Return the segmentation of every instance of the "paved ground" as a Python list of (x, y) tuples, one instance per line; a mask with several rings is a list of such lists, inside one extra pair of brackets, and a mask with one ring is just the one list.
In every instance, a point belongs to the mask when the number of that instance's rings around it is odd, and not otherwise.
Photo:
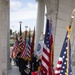
[(12, 68), (8, 70), (8, 75), (20, 75), (20, 74), (19, 70), (17, 66), (15, 66), (13, 59), (11, 63)]
[(20, 75), (20, 73), (17, 66), (13, 66), (8, 72), (8, 75)]

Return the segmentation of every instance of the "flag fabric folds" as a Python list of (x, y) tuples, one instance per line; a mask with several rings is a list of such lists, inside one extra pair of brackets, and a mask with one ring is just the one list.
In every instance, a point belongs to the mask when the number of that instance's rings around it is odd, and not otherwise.
[(57, 67), (56, 65), (55, 75), (72, 75), (72, 70), (71, 57), (71, 48), (70, 41), (68, 33), (68, 30), (66, 34), (66, 35), (62, 48), (59, 59), (58, 60)]
[(19, 51), (23, 52), (25, 48), (26, 44), (23, 40), (21, 42), (19, 39)]
[(25, 59), (26, 57), (26, 49), (24, 47), (24, 50), (21, 55), (21, 58)]
[(50, 25), (49, 23), (50, 27), (50, 69), (49, 73), (50, 71), (49, 75), (54, 75), (54, 67), (53, 69), (54, 65), (54, 47), (53, 40), (52, 27), (52, 20), (50, 20)]
[[(41, 67), (42, 75), (53, 75), (51, 72), (52, 69), (50, 68), (52, 68), (50, 60), (51, 60), (50, 57), (51, 57), (50, 52), (51, 52), (50, 49), (51, 49), (50, 46), (50, 41), (51, 43), (50, 39), (51, 35), (52, 35), (50, 31), (50, 24), (48, 19), (47, 18), (46, 28), (44, 42), (43, 50), (42, 59), (42, 63)], [(53, 43), (52, 41), (51, 45)], [(53, 60), (52, 59), (52, 61), (53, 61)]]
[(68, 75), (72, 75), (72, 65), (71, 54), (71, 44), (69, 40), (69, 59), (68, 63), (69, 61), (69, 66), (68, 71), (69, 69)]
[(15, 58), (16, 56), (16, 54), (18, 50), (18, 46), (19, 42), (18, 41), (18, 37), (16, 33), (16, 40), (13, 46), (12, 50), (10, 54), (10, 58), (13, 58), (11, 57)]
[(26, 49), (25, 51), (26, 44), (23, 40), (20, 44), (19, 42), (19, 51), (21, 52), (21, 56), (20, 57), (24, 59), (25, 59), (26, 55)]
[(14, 54), (15, 58), (18, 52), (21, 52), (21, 56), (24, 56), (22, 55), (23, 53), (23, 52), (25, 49), (26, 44), (25, 43), (22, 38), (22, 34), (21, 27), (21, 23), (20, 26), (20, 34), (19, 41), (17, 35), (16, 36), (16, 41), (13, 47), (12, 54)]
[(22, 54), (25, 49), (26, 43), (23, 41), (22, 36), (21, 23), (20, 26), (20, 32), (19, 43), (19, 51), (21, 52), (21, 56)]
[(26, 45), (26, 57), (29, 61), (31, 58), (31, 35), (29, 30), (29, 34)]
[(39, 59), (41, 59), (43, 50), (43, 35), (42, 33), (38, 43), (36, 55), (37, 55)]
[(16, 40), (11, 52), (10, 55), (11, 59), (12, 57), (15, 58), (17, 56), (18, 50), (19, 41), (18, 40), (17, 33), (16, 35)]

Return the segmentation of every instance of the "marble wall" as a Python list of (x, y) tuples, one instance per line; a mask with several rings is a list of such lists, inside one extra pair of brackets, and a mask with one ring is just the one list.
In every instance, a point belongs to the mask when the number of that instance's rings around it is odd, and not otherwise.
[(7, 61), (9, 61), (8, 56), (9, 58), (8, 54), (9, 56), (9, 49), (10, 51), (9, 46), (9, 38), (10, 34), (9, 21), (9, 14), (10, 16), (9, 11), (9, 1), (4, 0), (0, 0), (0, 72), (1, 70), (0, 75), (7, 75), (7, 71), (9, 62)]

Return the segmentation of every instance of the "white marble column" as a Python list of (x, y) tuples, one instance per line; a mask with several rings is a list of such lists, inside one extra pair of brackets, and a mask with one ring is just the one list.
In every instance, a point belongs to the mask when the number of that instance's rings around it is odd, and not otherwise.
[[(1, 66), (0, 66), (0, 70), (2, 72), (2, 74), (0, 73), (0, 75), (8, 75), (8, 70), (7, 70), (8, 68), (7, 68), (8, 65), (7, 64), (8, 64), (9, 41), (8, 40), (9, 40), (9, 36), (10, 36), (9, 33), (11, 32), (9, 31), (9, 1), (8, 0), (0, 0), (0, 52), (2, 55), (0, 55), (1, 59), (0, 58)], [(1, 60), (2, 59), (2, 60)]]
[(43, 0), (38, 0), (38, 6), (37, 19), (36, 27), (35, 38), (35, 53), (36, 51), (38, 42), (42, 32), (44, 27), (44, 17), (45, 9), (45, 5)]
[[(71, 14), (73, 10), (75, 7), (75, 0), (70, 1), (72, 0), (47, 0), (49, 1), (44, 0), (46, 4), (47, 8), (47, 13), (50, 17), (51, 18), (52, 18), (53, 23), (53, 27), (54, 31), (53, 29), (54, 33), (54, 68), (56, 68), (57, 62), (61, 51), (64, 40), (67, 30), (67, 26), (69, 26), (70, 22), (70, 20)], [(75, 23), (73, 20), (71, 35), (71, 48), (73, 44), (72, 44), (74, 40), (73, 39), (75, 36)], [(73, 66), (72, 67), (73, 71), (73, 75), (75, 74), (75, 70), (74, 72), (75, 68), (75, 54), (74, 53), (72, 61), (73, 61)], [(73, 51), (73, 49), (71, 50)], [(75, 52), (75, 49), (74, 51)]]
[(8, 34), (7, 39), (7, 62), (8, 60), (7, 67), (8, 69), (11, 68), (10, 59), (10, 44), (9, 46), (10, 42), (10, 25), (9, 27), (10, 23), (10, 0), (7, 0), (6, 9), (6, 14), (7, 20), (6, 18), (6, 23), (8, 27), (7, 28), (7, 36)]
[[(1, 38), (0, 38), (0, 75), (2, 75), (2, 51), (1, 51)], [(1, 31), (1, 11), (2, 9), (1, 9), (1, 0), (0, 0), (0, 31)], [(1, 35), (1, 33), (0, 34)], [(0, 36), (1, 37), (1, 36)]]

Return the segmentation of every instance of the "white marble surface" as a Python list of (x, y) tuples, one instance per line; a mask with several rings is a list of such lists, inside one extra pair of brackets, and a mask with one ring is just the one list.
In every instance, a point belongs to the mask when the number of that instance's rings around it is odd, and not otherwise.
[(11, 61), (11, 68), (8, 69), (8, 75), (20, 75), (19, 69), (15, 64), (13, 58)]
[(8, 70), (8, 75), (20, 75), (20, 74), (19, 70), (17, 66), (16, 66), (12, 67), (12, 68)]

